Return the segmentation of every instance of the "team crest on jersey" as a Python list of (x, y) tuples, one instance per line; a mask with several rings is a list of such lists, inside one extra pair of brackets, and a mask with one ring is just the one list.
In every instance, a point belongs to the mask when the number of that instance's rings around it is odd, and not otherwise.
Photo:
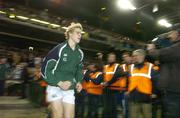
[(65, 61), (66, 63), (67, 59), (66, 56), (65, 58), (64, 56), (63, 61)]
[(64, 53), (63, 57), (64, 56), (68, 56), (67, 53)]
[(63, 56), (63, 61), (66, 62), (67, 60), (67, 55), (68, 57), (67, 53), (64, 53)]

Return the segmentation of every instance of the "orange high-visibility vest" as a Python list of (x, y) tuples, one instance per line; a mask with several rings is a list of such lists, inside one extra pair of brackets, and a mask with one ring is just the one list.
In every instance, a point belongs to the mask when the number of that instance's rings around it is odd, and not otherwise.
[[(110, 66), (111, 65), (105, 65), (104, 68), (104, 82), (107, 82), (111, 80), (115, 73), (119, 65), (119, 64), (116, 63)], [(121, 88), (122, 84), (124, 85), (124, 83), (119, 79), (113, 83), (109, 86), (110, 89), (115, 90), (123, 90), (122, 86)]]
[[(85, 91), (86, 89), (86, 87), (87, 83), (84, 79), (82, 82), (82, 86)], [(83, 73), (85, 75), (87, 71), (88, 70), (84, 70)]]
[(151, 73), (151, 69), (152, 71), (153, 64), (149, 63), (150, 62), (145, 62), (143, 67), (140, 69), (134, 67), (134, 64), (131, 65), (130, 70), (131, 72), (130, 73), (131, 75), (129, 79), (128, 92), (130, 92), (136, 89), (140, 92), (146, 94), (152, 94), (152, 88)]
[[(86, 85), (86, 89), (87, 93), (97, 95), (101, 95), (103, 92), (103, 88), (101, 84), (98, 85), (93, 83), (91, 80), (89, 80)], [(96, 79), (99, 75), (103, 74), (101, 72), (97, 72), (95, 73), (91, 73), (90, 76), (91, 79)]]
[(39, 83), (41, 87), (46, 87), (48, 84), (43, 80), (42, 79)]
[[(120, 86), (122, 89), (122, 90), (126, 90), (127, 88), (126, 89), (127, 83), (127, 77), (120, 77), (119, 80), (120, 78), (119, 82)], [(123, 70), (123, 72), (127, 72), (129, 69), (128, 70), (128, 65), (126, 64), (122, 64), (121, 67)]]

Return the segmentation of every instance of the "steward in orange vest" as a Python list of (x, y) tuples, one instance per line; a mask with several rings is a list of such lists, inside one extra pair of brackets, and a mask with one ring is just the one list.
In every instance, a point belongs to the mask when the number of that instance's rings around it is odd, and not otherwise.
[(102, 76), (102, 72), (98, 71), (98, 67), (97, 64), (92, 63), (91, 65), (90, 63), (89, 69), (84, 76), (84, 78), (83, 78), (86, 82), (86, 90), (88, 98), (88, 113), (87, 117), (90, 118), (96, 118), (98, 117), (99, 103), (101, 102), (100, 97), (101, 96), (103, 92), (103, 88), (101, 84), (102, 80), (103, 80)]
[(94, 71), (95, 72), (90, 72), (88, 76), (84, 77), (86, 81), (87, 85), (86, 83), (86, 90), (88, 94), (98, 95), (102, 95), (103, 89), (101, 84), (100, 84), (102, 81), (102, 72)]
[(129, 74), (130, 72), (128, 83), (128, 93), (127, 91), (129, 106), (129, 118), (138, 118), (142, 115), (146, 118), (152, 118), (152, 106), (151, 102), (152, 98), (152, 94), (154, 93), (154, 88), (153, 84), (155, 79), (157, 79), (156, 75), (158, 75), (156, 69), (155, 71), (153, 63), (145, 62), (145, 51), (141, 49), (140, 49), (133, 51), (133, 59), (134, 65), (133, 63), (130, 67)]
[(112, 64), (105, 65), (103, 71), (103, 79), (106, 84), (107, 87), (112, 90), (125, 90), (126, 85), (126, 81), (125, 83), (124, 78), (120, 78), (123, 77), (127, 74), (125, 73), (124, 73), (122, 69), (119, 65), (118, 63), (110, 63)]
[[(128, 83), (128, 77), (127, 76), (125, 77), (121, 77), (121, 80), (123, 84), (124, 82), (123, 86), (125, 86), (124, 92), (122, 92), (120, 99), (118, 99), (122, 105), (122, 108), (124, 112), (123, 111), (124, 117), (124, 118), (128, 118), (128, 99), (125, 95), (125, 91), (127, 91)], [(132, 63), (132, 56), (130, 52), (127, 51), (122, 54), (123, 65), (122, 63), (121, 67), (123, 70), (123, 72), (129, 72), (129, 68)]]
[(135, 90), (136, 90), (140, 93), (148, 95), (151, 95), (152, 93), (152, 77), (151, 75), (153, 67), (153, 64), (152, 64), (148, 62), (143, 62), (145, 63), (138, 64), (134, 65), (136, 64), (132, 64), (130, 70), (130, 75), (129, 79), (128, 92), (130, 93), (134, 91)]
[(126, 75), (123, 71), (121, 67), (120, 67), (118, 63), (116, 63), (116, 55), (114, 53), (110, 53), (109, 55), (108, 53), (108, 59), (107, 57), (108, 64), (104, 66), (103, 71), (103, 84), (104, 88), (103, 92), (104, 104), (104, 109), (103, 118), (117, 118), (117, 106), (118, 102), (117, 95), (118, 97), (122, 90), (124, 90), (124, 84), (122, 87), (121, 78), (119, 78)]

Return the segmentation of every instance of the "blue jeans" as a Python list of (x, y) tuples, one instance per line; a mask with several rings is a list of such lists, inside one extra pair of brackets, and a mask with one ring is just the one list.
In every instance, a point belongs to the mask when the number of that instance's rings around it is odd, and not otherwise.
[(162, 118), (180, 118), (180, 93), (171, 92), (169, 91), (164, 91), (162, 97)]

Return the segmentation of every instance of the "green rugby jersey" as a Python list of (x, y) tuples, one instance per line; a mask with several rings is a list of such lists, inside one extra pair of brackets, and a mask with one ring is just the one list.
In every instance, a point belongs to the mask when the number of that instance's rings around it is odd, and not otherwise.
[(49, 85), (56, 86), (59, 81), (69, 81), (73, 84), (72, 85), (70, 88), (70, 89), (74, 89), (75, 85), (77, 82), (81, 82), (83, 77), (83, 73), (82, 68), (83, 70), (83, 65), (82, 63), (84, 55), (82, 51), (78, 45), (76, 46), (75, 50), (72, 50), (69, 45), (67, 41), (58, 45), (51, 50), (43, 60), (42, 66), (41, 68), (41, 72), (44, 79)]

